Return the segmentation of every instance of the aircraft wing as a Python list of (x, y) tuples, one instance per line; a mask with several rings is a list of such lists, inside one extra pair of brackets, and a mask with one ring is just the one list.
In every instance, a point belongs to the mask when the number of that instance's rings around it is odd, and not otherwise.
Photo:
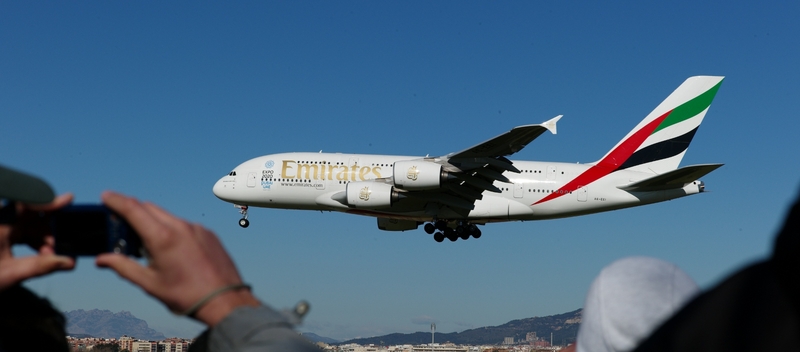
[(551, 133), (556, 134), (556, 122), (564, 115), (559, 115), (541, 124), (524, 125), (516, 127), (509, 131), (465, 150), (447, 155), (447, 157), (452, 159), (471, 158), (492, 157), (491, 158), (508, 156), (519, 151), (544, 132), (549, 130)]
[(506, 156), (516, 153), (546, 131), (556, 134), (556, 123), (563, 115), (559, 115), (541, 124), (523, 125), (467, 149), (439, 157), (425, 159), (441, 165), (443, 170), (447, 173), (448, 182), (442, 185), (441, 189), (431, 190), (423, 190), (404, 192), (405, 196), (422, 200), (437, 202), (456, 210), (473, 210), (475, 200), (482, 199), (483, 190), (498, 193), (502, 191), (492, 183), (496, 181), (510, 183), (509, 179), (502, 174), (505, 171), (520, 172)]
[(481, 176), (490, 180), (498, 180), (504, 182), (509, 181), (500, 174), (504, 171), (520, 172), (506, 156), (513, 154), (524, 148), (528, 144), (546, 131), (556, 134), (556, 123), (564, 115), (559, 115), (541, 124), (524, 125), (516, 127), (509, 131), (467, 149), (436, 158), (436, 162), (445, 165), (445, 170), (460, 172), (471, 170), (477, 170)]
[(675, 170), (626, 185), (617, 188), (627, 191), (651, 191), (682, 188), (687, 184), (692, 182), (724, 165), (722, 164), (703, 164), (699, 165), (686, 166)]

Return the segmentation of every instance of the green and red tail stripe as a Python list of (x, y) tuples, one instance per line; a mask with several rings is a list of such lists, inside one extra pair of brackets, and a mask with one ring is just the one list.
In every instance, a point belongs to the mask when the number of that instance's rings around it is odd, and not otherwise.
[[(688, 147), (704, 115), (716, 94), (722, 82), (723, 77), (692, 77), (679, 87), (662, 104), (668, 103), (673, 96), (678, 98), (691, 92), (694, 97), (656, 117), (634, 132), (622, 141), (599, 161), (555, 192), (549, 194), (532, 205), (543, 203), (570, 193), (599, 179), (615, 171), (655, 162), (676, 156), (684, 152)], [(666, 133), (662, 137), (657, 134), (667, 128), (685, 122), (694, 124), (689, 131), (673, 137)], [(716, 83), (708, 89), (708, 81), (713, 78)], [(665, 138), (664, 140), (655, 142), (658, 138)], [(698, 89), (702, 89), (700, 94), (695, 93)], [(650, 138), (651, 142), (642, 148)], [(652, 118), (649, 114), (645, 121)], [(660, 106), (653, 112), (659, 111)]]

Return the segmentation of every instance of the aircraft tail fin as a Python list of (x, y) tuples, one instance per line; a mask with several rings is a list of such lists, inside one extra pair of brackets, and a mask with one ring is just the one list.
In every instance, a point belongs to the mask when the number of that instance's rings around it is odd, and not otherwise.
[(594, 164), (618, 170), (624, 169), (659, 174), (677, 169), (691, 141), (704, 117), (724, 78), (720, 76), (693, 76), (685, 81), (602, 158)]

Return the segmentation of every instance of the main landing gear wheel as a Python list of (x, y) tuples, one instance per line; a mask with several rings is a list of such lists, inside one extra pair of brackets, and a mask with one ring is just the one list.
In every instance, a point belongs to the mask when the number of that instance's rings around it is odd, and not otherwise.
[(243, 218), (239, 220), (239, 225), (243, 228), (247, 228), (249, 225), (249, 220)]
[(471, 225), (470, 231), (469, 231), (472, 237), (476, 239), (477, 239), (481, 237), (481, 230), (474, 225)]
[(423, 228), (427, 234), (433, 234), (434, 240), (441, 243), (446, 238), (453, 242), (457, 241), (459, 239), (466, 240), (471, 237), (476, 239), (481, 237), (481, 230), (474, 224), (464, 221), (460, 221), (456, 227), (454, 228), (447, 226), (448, 222), (445, 220), (437, 220), (425, 224)]
[(452, 242), (454, 242), (459, 238), (458, 235), (454, 229), (450, 228), (446, 228), (445, 231), (445, 236)]
[(460, 237), (462, 240), (466, 240), (470, 238), (470, 234), (468, 230), (469, 229), (468, 225), (462, 223), (457, 226), (455, 230), (458, 237)]

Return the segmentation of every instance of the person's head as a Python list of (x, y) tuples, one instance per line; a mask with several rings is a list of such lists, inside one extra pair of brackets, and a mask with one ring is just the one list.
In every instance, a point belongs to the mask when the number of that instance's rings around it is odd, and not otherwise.
[(66, 337), (66, 322), (64, 316), (59, 312), (45, 299), (40, 298), (19, 284), (10, 288), (0, 291), (0, 351), (6, 352), (25, 351), (70, 351)]
[(576, 345), (578, 352), (617, 351), (629, 351), (682, 306), (699, 291), (698, 287), (690, 277), (675, 265), (655, 258), (645, 257), (630, 257), (618, 260), (605, 267), (591, 285), (586, 300)]

